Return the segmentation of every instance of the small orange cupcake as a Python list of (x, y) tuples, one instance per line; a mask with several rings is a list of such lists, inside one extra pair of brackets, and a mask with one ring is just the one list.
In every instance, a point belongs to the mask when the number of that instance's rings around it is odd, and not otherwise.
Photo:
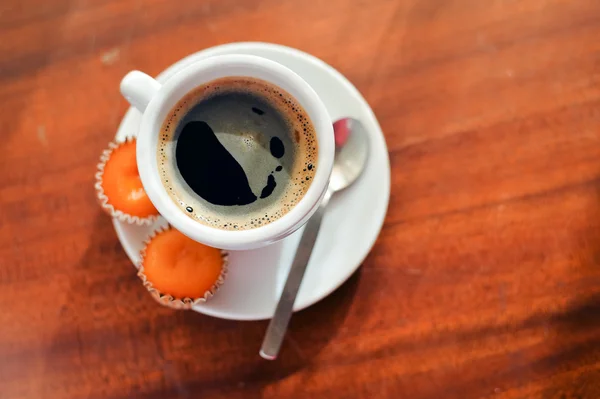
[(142, 251), (138, 274), (144, 285), (155, 299), (163, 305), (177, 309), (188, 309), (197, 303), (204, 302), (212, 297), (223, 283), (227, 270), (228, 254), (224, 251), (201, 244), (189, 238), (173, 228), (168, 227), (157, 231), (146, 241), (145, 247)]
[(147, 195), (142, 185), (137, 168), (136, 155), (136, 141), (134, 137), (121, 143), (110, 142), (108, 149), (103, 152), (97, 168), (95, 189), (101, 206), (109, 215), (121, 221), (141, 225), (149, 225), (157, 219), (158, 212)]

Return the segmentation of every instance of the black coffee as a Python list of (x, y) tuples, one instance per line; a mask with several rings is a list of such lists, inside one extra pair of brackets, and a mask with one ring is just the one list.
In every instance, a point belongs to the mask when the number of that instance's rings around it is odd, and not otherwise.
[(229, 230), (255, 228), (276, 220), (289, 211), (305, 194), (315, 174), (317, 163), (317, 147), (314, 128), (305, 111), (287, 92), (263, 80), (241, 77), (219, 79), (197, 88), (180, 101), (167, 116), (161, 131), (158, 152), (158, 164), (163, 183), (173, 200), (191, 217), (211, 226)]

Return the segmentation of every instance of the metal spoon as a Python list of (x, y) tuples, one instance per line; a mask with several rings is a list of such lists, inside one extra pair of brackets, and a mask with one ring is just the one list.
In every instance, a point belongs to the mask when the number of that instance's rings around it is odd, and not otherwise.
[(336, 149), (333, 169), (328, 188), (318, 209), (307, 223), (298, 247), (281, 296), (273, 317), (268, 327), (260, 352), (260, 356), (268, 360), (274, 360), (277, 356), (284, 338), (293, 310), (293, 306), (317, 238), (326, 207), (333, 194), (346, 188), (354, 182), (360, 175), (366, 163), (369, 149), (368, 133), (360, 121), (350, 118), (345, 118), (333, 123)]

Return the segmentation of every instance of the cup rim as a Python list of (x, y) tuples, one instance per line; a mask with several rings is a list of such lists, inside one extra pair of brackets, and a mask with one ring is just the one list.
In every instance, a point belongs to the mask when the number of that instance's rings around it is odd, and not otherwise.
[[(292, 70), (274, 61), (252, 55), (217, 55), (191, 64), (169, 78), (154, 95), (143, 114), (137, 141), (137, 159), (138, 169), (142, 183), (149, 197), (159, 212), (173, 227), (194, 240), (210, 246), (231, 250), (256, 248), (276, 241), (290, 234), (305, 223), (316, 209), (327, 188), (332, 169), (335, 148), (332, 121), (324, 104), (312, 87)], [(299, 202), (287, 213), (273, 222), (253, 229), (234, 231), (215, 228), (194, 220), (184, 213), (169, 196), (160, 179), (156, 155), (159, 131), (166, 115), (179, 99), (200, 85), (221, 77), (246, 76), (265, 80), (284, 89), (302, 105), (313, 123), (318, 146), (318, 163), (314, 177), (307, 191)], [(246, 72), (233, 75), (227, 71), (241, 70)], [(173, 95), (182, 90), (184, 95)]]

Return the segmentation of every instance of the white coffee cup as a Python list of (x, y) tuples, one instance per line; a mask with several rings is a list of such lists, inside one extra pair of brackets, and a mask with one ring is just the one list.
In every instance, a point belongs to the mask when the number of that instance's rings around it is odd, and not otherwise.
[[(285, 66), (260, 57), (247, 55), (219, 55), (202, 60), (185, 67), (162, 84), (140, 71), (131, 71), (123, 78), (120, 88), (124, 97), (143, 114), (137, 138), (137, 164), (142, 183), (150, 199), (159, 212), (173, 227), (194, 240), (214, 247), (232, 250), (250, 249), (268, 245), (289, 235), (303, 225), (316, 210), (327, 188), (332, 169), (335, 149), (332, 122), (324, 104), (307, 82)], [(293, 96), (305, 110), (314, 126), (318, 145), (318, 163), (312, 183), (300, 201), (284, 216), (266, 225), (248, 230), (234, 231), (224, 230), (208, 226), (192, 219), (171, 199), (162, 183), (158, 170), (157, 147), (160, 128), (168, 114), (177, 102), (196, 87), (216, 79), (230, 76), (241, 76), (261, 79), (280, 87)]]

